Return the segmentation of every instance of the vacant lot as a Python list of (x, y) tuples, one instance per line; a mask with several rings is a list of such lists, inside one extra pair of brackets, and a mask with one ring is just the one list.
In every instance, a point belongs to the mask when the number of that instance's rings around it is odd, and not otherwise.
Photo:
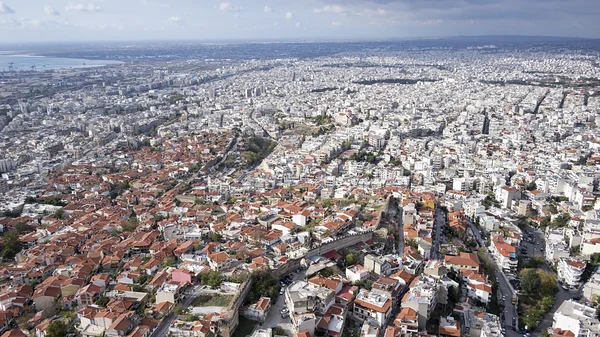
[(233, 296), (217, 294), (200, 294), (192, 301), (192, 306), (197, 307), (213, 306), (216, 307), (226, 307), (232, 302)]

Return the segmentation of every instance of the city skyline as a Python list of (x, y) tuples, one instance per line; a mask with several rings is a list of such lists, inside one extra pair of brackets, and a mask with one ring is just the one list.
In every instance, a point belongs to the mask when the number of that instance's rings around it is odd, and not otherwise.
[(26, 1), (0, 0), (0, 42), (11, 43), (30, 42), (132, 41), (141, 40), (274, 40), (297, 39), (383, 39), (417, 37), (486, 35), (524, 35), (599, 38), (600, 26), (596, 19), (600, 13), (600, 3), (583, 0), (566, 2), (552, 1), (531, 1), (526, 3), (510, 0), (423, 1), (416, 3), (405, 0), (356, 0), (346, 1), (312, 0), (293, 1), (279, 0), (252, 1), (246, 0), (210, 0), (202, 1), (180, 0), (130, 0), (126, 1), (104, 0), (79, 1), (59, 0), (46, 1), (36, 0)]

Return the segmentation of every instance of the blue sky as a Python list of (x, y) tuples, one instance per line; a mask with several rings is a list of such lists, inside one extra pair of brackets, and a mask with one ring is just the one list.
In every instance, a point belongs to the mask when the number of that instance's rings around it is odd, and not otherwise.
[(304, 0), (0, 0), (0, 42), (31, 42), (125, 40), (215, 40), (242, 39), (246, 40), (314, 38), (331, 39), (381, 39), (390, 38), (465, 35), (490, 35), (501, 34), (600, 37), (600, 0)]

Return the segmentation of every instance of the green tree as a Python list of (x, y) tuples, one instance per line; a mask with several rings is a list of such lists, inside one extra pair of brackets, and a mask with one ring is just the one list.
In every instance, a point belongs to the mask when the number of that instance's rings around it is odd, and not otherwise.
[(356, 264), (356, 259), (357, 261), (355, 254), (353, 252), (349, 252), (351, 253), (346, 254), (345, 259), (346, 265), (348, 265), (348, 266)]
[(57, 219), (63, 219), (64, 217), (64, 209), (62, 208), (56, 210), (55, 215)]
[(526, 188), (528, 191), (532, 191), (537, 190), (537, 186), (535, 182), (532, 182), (528, 184)]
[(21, 250), (21, 242), (19, 241), (18, 234), (16, 230), (11, 230), (4, 235), (2, 242), (2, 249), (0, 254), (3, 259), (13, 259)]
[(540, 276), (536, 270), (532, 269), (525, 269), (520, 272), (521, 285), (522, 289), (528, 294), (534, 294), (539, 291), (540, 286), (542, 281)]
[(373, 283), (371, 280), (367, 279), (363, 279), (359, 281), (354, 283), (354, 285), (362, 289), (371, 290), (372, 288)]
[(96, 302), (97, 305), (104, 307), (109, 303), (110, 300), (111, 299), (105, 296), (100, 296)]
[(323, 269), (318, 273), (322, 276), (328, 278), (334, 275), (334, 271), (329, 267)]
[(35, 229), (34, 227), (30, 225), (25, 222), (20, 222), (15, 226), (15, 230), (20, 234), (22, 234), (34, 231)]
[(273, 302), (278, 298), (280, 287), (278, 280), (275, 278), (271, 272), (263, 270), (259, 270), (252, 273), (251, 275), (252, 285), (250, 290), (246, 298), (246, 303), (255, 303), (261, 296), (270, 297)]
[(209, 237), (212, 242), (220, 242), (222, 240), (222, 236), (218, 233), (214, 232), (210, 232)]
[(65, 323), (61, 320), (53, 320), (47, 327), (46, 333), (46, 337), (65, 337), (67, 332), (67, 329)]
[(215, 271), (211, 271), (206, 273), (202, 273), (199, 277), (200, 279), (200, 283), (204, 285), (207, 285), (213, 288), (218, 288), (224, 280), (224, 277), (219, 272)]

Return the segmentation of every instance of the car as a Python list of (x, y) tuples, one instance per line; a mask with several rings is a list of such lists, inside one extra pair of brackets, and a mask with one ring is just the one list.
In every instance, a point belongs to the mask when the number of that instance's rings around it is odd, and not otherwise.
[(286, 314), (290, 311), (286, 308), (285, 308), (281, 310), (281, 314)]
[(283, 314), (280, 316), (284, 319), (289, 317), (289, 315), (287, 314)]
[(281, 288), (280, 293), (279, 291), (279, 295), (283, 295), (284, 293), (284, 288)]

